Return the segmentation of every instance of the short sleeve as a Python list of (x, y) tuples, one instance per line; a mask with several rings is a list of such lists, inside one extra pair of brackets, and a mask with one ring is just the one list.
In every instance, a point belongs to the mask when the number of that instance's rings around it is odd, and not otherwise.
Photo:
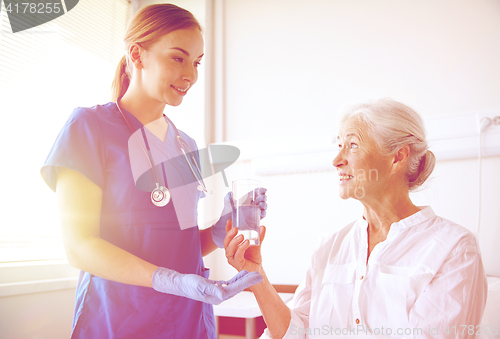
[(57, 170), (58, 167), (63, 167), (80, 172), (97, 185), (102, 188), (104, 180), (104, 167), (105, 159), (104, 155), (103, 134), (99, 123), (91, 108), (76, 108), (72, 113), (59, 134), (46, 160), (41, 169), (41, 175), (49, 187), (56, 192)]

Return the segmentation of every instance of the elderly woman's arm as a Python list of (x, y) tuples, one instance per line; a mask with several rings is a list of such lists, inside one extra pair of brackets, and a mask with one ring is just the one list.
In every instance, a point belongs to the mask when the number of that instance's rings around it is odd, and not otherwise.
[[(285, 304), (269, 281), (262, 266), (261, 245), (257, 246), (249, 246), (248, 241), (242, 243), (243, 237), (237, 236), (237, 228), (231, 228), (230, 220), (226, 229), (227, 233), (224, 242), (224, 246), (226, 250), (226, 256), (230, 265), (234, 267), (239, 271), (243, 270), (252, 271), (258, 271), (264, 278), (262, 282), (251, 287), (251, 289), (254, 293), (268, 328), (265, 333), (270, 334), (273, 339), (283, 338), (292, 323), (295, 328), (303, 328), (307, 327), (299, 316), (294, 314), (293, 318), (290, 310)], [(260, 226), (260, 245), (265, 237), (265, 226)], [(300, 336), (299, 331), (295, 331), (298, 336), (288, 334), (287, 338), (305, 338), (302, 330)], [(303, 310), (308, 313), (308, 303)], [(307, 318), (307, 314), (303, 315)]]
[(412, 328), (422, 328), (426, 337), (433, 338), (449, 337), (474, 338), (478, 331), (484, 332), (484, 329), (478, 326), (481, 322), (487, 294), (487, 282), (476, 240), (473, 235), (469, 234), (462, 238), (449, 255), (431, 282), (419, 296), (409, 312), (409, 322)]
[(284, 337), (290, 324), (291, 317), (290, 310), (285, 304), (267, 278), (263, 269), (258, 270), (264, 278), (262, 282), (251, 287), (251, 289), (255, 296), (261, 310), (262, 314), (272, 338), (276, 339)]

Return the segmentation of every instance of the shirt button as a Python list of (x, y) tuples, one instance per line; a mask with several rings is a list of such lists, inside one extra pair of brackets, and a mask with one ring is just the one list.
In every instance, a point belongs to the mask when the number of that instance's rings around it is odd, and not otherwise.
[(361, 323), (360, 322), (359, 318), (358, 320), (357, 318), (355, 322), (357, 323), (355, 324), (357, 324)]

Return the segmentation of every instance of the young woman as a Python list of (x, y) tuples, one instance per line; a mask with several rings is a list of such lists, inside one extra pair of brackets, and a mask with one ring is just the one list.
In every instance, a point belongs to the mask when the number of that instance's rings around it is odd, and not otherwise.
[[(163, 113), (166, 105), (178, 106), (198, 78), (198, 66), (203, 56), (203, 41), (200, 25), (190, 12), (171, 4), (150, 5), (140, 11), (131, 22), (125, 37), (126, 53), (120, 62), (113, 85), (114, 93), (113, 102), (88, 108), (76, 108), (60, 133), (42, 169), (42, 175), (50, 187), (57, 192), (63, 235), (68, 261), (81, 271), (77, 289), (72, 338), (216, 338), (212, 304), (217, 304), (263, 279), (258, 273), (240, 273), (228, 282), (215, 282), (207, 279), (209, 271), (204, 267), (202, 257), (222, 245), (225, 234), (224, 226), (232, 213), (225, 214), (212, 228), (200, 231), (196, 225), (198, 201), (206, 190), (199, 169), (199, 159), (195, 141), (179, 130)], [(151, 166), (140, 178), (134, 173), (134, 157)], [(266, 214), (265, 189), (254, 202), (261, 208), (261, 215)], [(163, 154), (167, 161), (156, 162), (155, 151)], [(135, 153), (128, 147), (137, 141), (139, 148)], [(225, 211), (230, 203), (225, 199)]]
[[(428, 149), (423, 121), (417, 113), (407, 106), (390, 99), (383, 99), (378, 101), (353, 107), (344, 117), (341, 123), (338, 139), (339, 152), (332, 162), (339, 175), (339, 193), (342, 199), (354, 198), (363, 204), (364, 212), (358, 219), (325, 239), (314, 253), (304, 281), (295, 292), (293, 308), (289, 309), (281, 300), (265, 276), (259, 247), (248, 247), (236, 233), (235, 229), (229, 229), (225, 240), (226, 256), (230, 264), (239, 270), (258, 271), (264, 276), (264, 281), (251, 287), (256, 297), (268, 327), (264, 338), (356, 338), (368, 336), (399, 338), (472, 338), (482, 317), (486, 300), (487, 284), (478, 244), (473, 234), (465, 228), (434, 214), (431, 207), (413, 205), (408, 192), (422, 185), (430, 175), (435, 165), (434, 155)], [(261, 240), (266, 229), (261, 225)], [(460, 327), (466, 331), (456, 331)]]

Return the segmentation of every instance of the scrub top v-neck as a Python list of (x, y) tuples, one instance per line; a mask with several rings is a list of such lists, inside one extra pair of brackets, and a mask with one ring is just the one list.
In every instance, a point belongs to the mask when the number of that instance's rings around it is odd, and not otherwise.
[[(175, 209), (172, 202), (163, 207), (154, 206), (151, 202), (149, 192), (138, 189), (132, 174), (128, 146), (132, 132), (114, 102), (89, 108), (78, 108), (74, 110), (58, 136), (41, 170), (42, 175), (48, 185), (55, 191), (57, 176), (57, 167), (64, 167), (80, 172), (103, 190), (100, 226), (101, 238), (155, 265), (172, 269), (182, 273), (192, 273), (208, 278), (208, 271), (203, 264), (198, 226), (181, 228), (176, 211), (182, 210), (187, 223), (195, 222), (197, 215), (197, 204), (202, 195), (198, 190), (184, 187), (183, 196), (188, 203), (178, 202)], [(149, 288), (113, 282), (82, 271), (78, 280), (72, 338), (216, 338), (215, 325), (212, 305), (177, 296), (161, 293)], [(157, 138), (153, 142), (176, 155), (175, 130), (169, 126), (164, 142)], [(177, 180), (192, 181), (190, 168), (186, 167), (170, 169), (177, 172)], [(139, 129), (144, 126), (129, 112), (124, 111), (133, 129)], [(195, 141), (180, 131), (182, 136), (193, 150), (197, 150)], [(171, 182), (167, 172), (167, 182)]]

